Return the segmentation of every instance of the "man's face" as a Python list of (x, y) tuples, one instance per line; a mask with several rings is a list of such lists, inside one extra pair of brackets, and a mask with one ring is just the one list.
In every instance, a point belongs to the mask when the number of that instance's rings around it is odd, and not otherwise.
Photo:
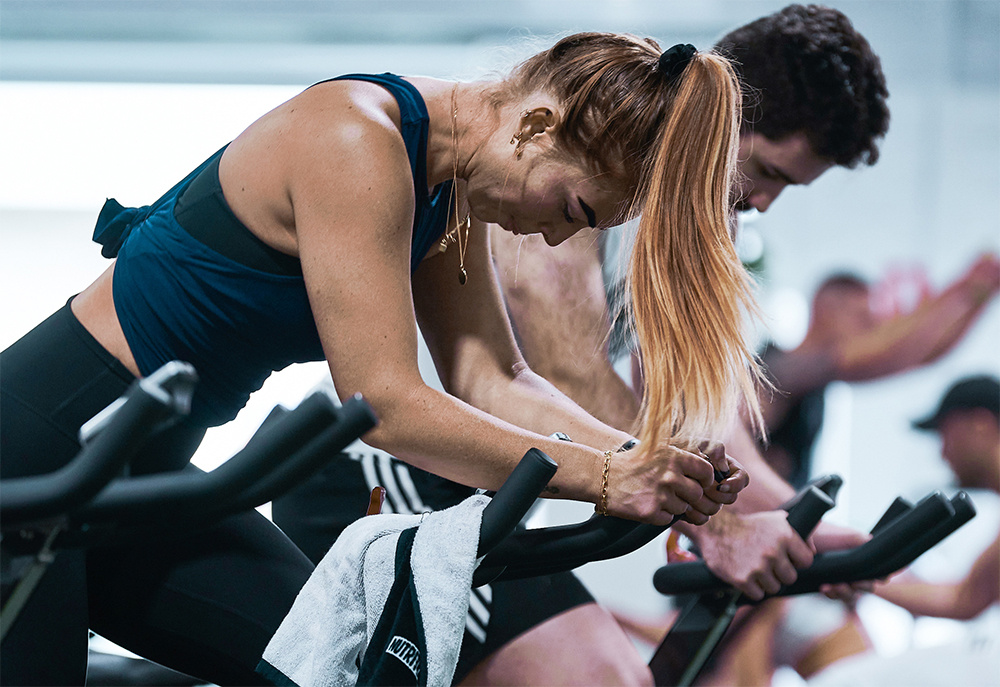
[(984, 471), (984, 464), (996, 454), (997, 426), (996, 416), (986, 409), (960, 409), (948, 413), (939, 423), (936, 429), (941, 442), (941, 454), (956, 476), (959, 486), (971, 488), (989, 487), (988, 471)]
[(814, 297), (811, 314), (810, 331), (829, 343), (847, 341), (869, 331), (878, 323), (871, 306), (869, 289), (858, 286), (827, 285), (820, 287)]
[(813, 151), (804, 133), (794, 133), (777, 142), (759, 134), (747, 131), (740, 134), (738, 162), (740, 172), (736, 181), (736, 208), (740, 211), (754, 209), (764, 213), (787, 185), (808, 185), (833, 166), (831, 162), (818, 157)]
[(845, 339), (863, 334), (871, 330), (878, 324), (871, 307), (870, 292), (866, 289), (839, 289), (830, 294), (830, 300), (827, 311), (832, 329)]

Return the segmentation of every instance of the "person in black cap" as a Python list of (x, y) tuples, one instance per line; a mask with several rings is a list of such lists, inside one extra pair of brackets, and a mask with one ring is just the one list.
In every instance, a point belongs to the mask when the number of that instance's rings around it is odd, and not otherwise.
[[(980, 375), (965, 378), (957, 382), (947, 391), (933, 414), (914, 423), (915, 429), (936, 432), (941, 439), (941, 454), (952, 470), (960, 487), (991, 490), (1000, 494), (1000, 380), (993, 376)], [(978, 557), (964, 578), (950, 584), (933, 584), (902, 575), (875, 587), (875, 594), (918, 615), (966, 620), (976, 617), (987, 608), (1000, 602), (1000, 532), (997, 537)]]
[[(916, 615), (965, 620), (983, 616), (982, 620), (970, 626), (962, 638), (937, 645), (914, 647), (890, 658), (875, 652), (840, 662), (809, 681), (810, 687), (826, 687), (849, 684), (859, 687), (873, 687), (890, 684), (954, 685), (995, 684), (1000, 664), (1000, 639), (996, 630), (996, 614), (986, 616), (983, 611), (1000, 603), (1000, 538), (999, 534), (977, 558), (963, 578), (947, 583), (930, 583), (905, 572), (875, 586), (874, 593)], [(960, 379), (947, 390), (933, 414), (912, 424), (916, 429), (935, 432), (941, 439), (941, 455), (952, 468), (959, 486), (1000, 492), (1000, 380), (993, 376), (979, 375)]]
[(922, 430), (938, 431), (942, 424), (953, 411), (960, 410), (987, 409), (995, 415), (1000, 415), (1000, 391), (997, 378), (987, 375), (980, 375), (965, 378), (955, 383), (943, 397), (938, 408), (933, 415), (913, 423), (914, 428)]

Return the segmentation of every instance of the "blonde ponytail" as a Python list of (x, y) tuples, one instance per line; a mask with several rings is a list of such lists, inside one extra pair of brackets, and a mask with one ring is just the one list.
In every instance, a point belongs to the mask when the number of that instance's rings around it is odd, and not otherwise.
[(731, 195), (739, 133), (740, 91), (733, 71), (727, 60), (712, 54), (697, 54), (673, 87), (675, 91), (639, 200), (640, 220), (628, 273), (636, 337), (642, 357), (645, 384), (639, 435), (643, 446), (652, 448), (664, 440), (682, 447), (700, 438), (714, 437), (733, 419), (742, 400), (758, 427), (762, 424), (755, 389), (761, 374), (747, 336), (744, 318), (757, 312), (751, 281), (737, 256), (730, 231), (732, 206)]
[(729, 229), (741, 101), (738, 81), (728, 60), (714, 54), (695, 54), (679, 76), (664, 73), (658, 43), (625, 34), (583, 33), (570, 36), (522, 63), (503, 84), (500, 94), (512, 99), (543, 89), (562, 102), (562, 122), (555, 135), (568, 158), (588, 160), (596, 170), (636, 191), (633, 208), (622, 216), (641, 214), (628, 276), (635, 333), (643, 360), (645, 387), (640, 428), (643, 450), (652, 450), (665, 439), (679, 446), (697, 438), (716, 438), (722, 426), (733, 421), (742, 398), (750, 417), (762, 426), (754, 385), (762, 377), (743, 329), (745, 316), (757, 313), (749, 277), (736, 255)]

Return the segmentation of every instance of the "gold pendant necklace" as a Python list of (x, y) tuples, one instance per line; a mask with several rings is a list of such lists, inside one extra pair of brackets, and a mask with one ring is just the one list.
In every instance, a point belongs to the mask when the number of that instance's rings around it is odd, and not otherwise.
[(453, 87), (451, 93), (452, 115), (453, 170), (451, 201), (455, 224), (441, 239), (439, 243), (439, 252), (445, 252), (451, 243), (458, 244), (460, 265), (459, 278), (460, 285), (465, 285), (467, 281), (467, 275), (464, 265), (464, 259), (468, 244), (468, 239), (471, 222), (469, 213), (460, 221), (458, 212), (459, 202), (457, 183), (458, 152), (457, 147), (457, 124), (456, 83)]

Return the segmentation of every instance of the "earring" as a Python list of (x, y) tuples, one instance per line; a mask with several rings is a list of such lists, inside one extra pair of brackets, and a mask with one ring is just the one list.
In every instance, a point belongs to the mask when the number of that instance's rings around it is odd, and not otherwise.
[[(523, 152), (523, 147), (527, 141), (534, 135), (528, 130), (522, 130), (515, 133), (510, 140), (510, 144), (515, 145), (515, 153), (517, 159), (521, 159)], [(521, 119), (524, 120), (531, 116), (532, 112), (531, 110), (526, 110), (521, 114)]]
[(511, 139), (510, 143), (515, 146), (515, 154), (517, 159), (521, 159), (523, 152), (523, 145), (531, 138), (531, 134), (527, 131), (521, 131), (514, 134)]

